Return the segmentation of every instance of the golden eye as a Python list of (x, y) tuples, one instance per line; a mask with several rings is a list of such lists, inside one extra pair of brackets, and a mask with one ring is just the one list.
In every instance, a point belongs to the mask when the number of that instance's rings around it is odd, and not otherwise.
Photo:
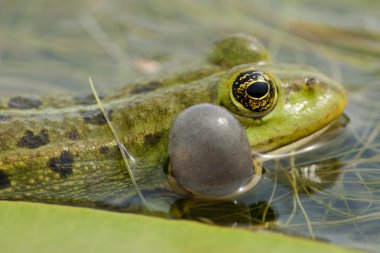
[(251, 117), (261, 117), (269, 113), (274, 107), (276, 103), (277, 97), (277, 90), (274, 78), (271, 74), (260, 71), (253, 69), (240, 72), (233, 81), (232, 86), (230, 90), (230, 98), (233, 104), (238, 108), (241, 115)]

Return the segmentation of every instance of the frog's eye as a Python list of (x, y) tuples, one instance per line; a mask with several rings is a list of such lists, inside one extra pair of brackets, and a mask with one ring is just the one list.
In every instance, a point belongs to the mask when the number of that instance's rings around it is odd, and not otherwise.
[[(222, 88), (229, 92), (229, 103), (222, 101), (230, 110), (239, 115), (254, 118), (262, 117), (272, 111), (276, 104), (278, 91), (274, 77), (269, 73), (264, 72), (254, 69), (248, 69), (236, 72), (226, 80)], [(227, 106), (232, 103), (232, 106)]]

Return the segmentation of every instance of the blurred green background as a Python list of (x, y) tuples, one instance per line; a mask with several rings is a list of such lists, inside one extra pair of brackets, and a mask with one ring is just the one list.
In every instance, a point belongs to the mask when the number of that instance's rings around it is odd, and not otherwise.
[(185, 68), (190, 65), (196, 65), (203, 59), (213, 41), (226, 34), (244, 32), (255, 35), (264, 41), (271, 53), (274, 61), (281, 61), (312, 64), (331, 76), (343, 80), (342, 70), (346, 65), (366, 70), (379, 70), (379, 1), (374, 1), (257, 1), (242, 0), (204, 1), (137, 1), (102, 1), (98, 0), (76, 1), (41, 0), (25, 1), (0, 0), (0, 82), (3, 92), (22, 92), (49, 93), (53, 91), (88, 91), (87, 76), (92, 75), (97, 83), (105, 87), (115, 87), (153, 75)]

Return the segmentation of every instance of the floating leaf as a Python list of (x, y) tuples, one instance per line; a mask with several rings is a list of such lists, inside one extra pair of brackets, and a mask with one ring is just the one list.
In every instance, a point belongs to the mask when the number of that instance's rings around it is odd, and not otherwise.
[(193, 222), (155, 218), (131, 214), (118, 213), (81, 208), (18, 202), (0, 202), (0, 217), (1, 221), (0, 242), (2, 252), (52, 252), (57, 253), (62, 252), (71, 253), (78, 252), (82, 253), (89, 252), (158, 252), (226, 252), (230, 253), (266, 251), (283, 253), (290, 252), (315, 252), (354, 252), (356, 251), (341, 248), (331, 244), (273, 233), (257, 233), (240, 229), (234, 229), (205, 225)]

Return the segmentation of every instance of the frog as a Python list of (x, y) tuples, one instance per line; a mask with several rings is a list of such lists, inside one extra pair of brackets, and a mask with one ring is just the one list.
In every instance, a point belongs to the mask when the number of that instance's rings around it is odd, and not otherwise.
[[(214, 43), (202, 66), (143, 82), (132, 83), (100, 97), (105, 113), (134, 161), (133, 174), (142, 194), (165, 192), (175, 194), (167, 180), (168, 154), (168, 137), (170, 128), (179, 113), (190, 106), (202, 103), (209, 103), (224, 107), (239, 121), (245, 132), (252, 151), (264, 153), (272, 152), (315, 138), (337, 120), (344, 110), (347, 100), (347, 95), (343, 85), (326, 76), (313, 67), (288, 63), (273, 63), (267, 50), (259, 40), (252, 36), (243, 34), (234, 34), (223, 38)], [(28, 96), (4, 97), (0, 99), (0, 200), (26, 201), (78, 206), (94, 208), (129, 209), (136, 201), (136, 192), (121, 155), (120, 150), (106, 119), (93, 97), (66, 94), (52, 97)]]

